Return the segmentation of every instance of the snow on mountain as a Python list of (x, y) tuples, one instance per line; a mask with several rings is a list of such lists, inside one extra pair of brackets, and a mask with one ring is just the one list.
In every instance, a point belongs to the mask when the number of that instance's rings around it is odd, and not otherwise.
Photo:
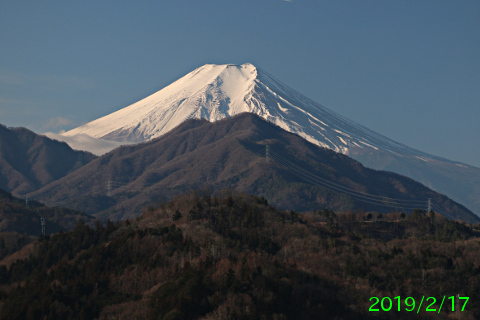
[[(421, 182), (433, 189), (447, 195), (454, 200), (465, 205), (476, 212), (480, 212), (480, 169), (428, 154), (396, 142), (340, 115), (315, 102), (285, 85), (266, 72), (248, 63), (241, 65), (221, 65), (207, 64), (193, 71), (161, 90), (129, 106), (62, 134), (66, 143), (73, 136), (84, 142), (86, 135), (96, 139), (112, 141), (123, 144), (141, 142), (163, 135), (189, 118), (205, 118), (211, 122), (244, 112), (254, 113), (288, 131), (296, 134), (313, 143), (345, 154), (356, 159), (365, 165), (378, 170), (387, 170), (402, 174)], [(81, 150), (97, 151), (88, 147), (88, 142)], [(114, 149), (114, 143), (109, 148)]]
[(100, 139), (124, 142), (141, 142), (163, 135), (189, 118), (203, 118), (213, 121), (244, 112), (250, 112), (258, 115), (288, 131), (295, 133), (313, 143), (329, 148), (338, 152), (347, 153), (350, 147), (366, 147), (385, 150), (396, 153), (425, 156), (425, 154), (389, 139), (339, 115), (304, 96), (280, 82), (266, 72), (248, 63), (241, 65), (205, 65), (193, 71), (161, 90), (127, 107), (62, 134), (68, 136), (83, 134)]

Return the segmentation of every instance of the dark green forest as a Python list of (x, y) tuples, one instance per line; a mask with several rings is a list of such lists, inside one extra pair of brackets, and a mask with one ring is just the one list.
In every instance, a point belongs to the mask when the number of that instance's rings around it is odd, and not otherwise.
[[(310, 319), (480, 319), (480, 243), (478, 226), (447, 220), (440, 215), (419, 210), (409, 213), (379, 214), (359, 211), (339, 214), (326, 209), (303, 213), (275, 209), (264, 199), (240, 193), (193, 191), (145, 210), (140, 218), (91, 226), (80, 220), (72, 231), (62, 232), (39, 238), (12, 264), (0, 264), (0, 319)], [(418, 311), (406, 312), (405, 298), (412, 297), (419, 303), (422, 297), (435, 297), (437, 301), (430, 306), (438, 311), (442, 298), (458, 295), (469, 298), (463, 312), (446, 303), (440, 312), (426, 312), (427, 303)], [(401, 296), (400, 313), (395, 302), (391, 311), (369, 311), (373, 297), (394, 299)]]

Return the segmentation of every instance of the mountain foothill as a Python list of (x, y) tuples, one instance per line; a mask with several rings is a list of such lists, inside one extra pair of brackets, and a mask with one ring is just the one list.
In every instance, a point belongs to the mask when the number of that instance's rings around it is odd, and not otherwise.
[[(284, 209), (304, 211), (328, 208), (338, 211), (351, 211), (358, 210), (388, 212), (396, 209), (410, 212), (415, 205), (420, 209), (426, 209), (427, 199), (440, 204), (449, 215), (473, 223), (479, 219), (464, 207), (410, 179), (393, 173), (377, 171), (363, 167), (360, 163), (334, 151), (313, 144), (251, 113), (245, 113), (212, 123), (205, 120), (190, 119), (163, 136), (141, 144), (120, 147), (92, 161), (81, 168), (28, 195), (51, 206), (67, 206), (105, 220), (109, 218), (117, 220), (139, 216), (145, 208), (189, 190), (207, 188), (218, 190), (228, 188), (265, 197), (272, 204)], [(396, 204), (388, 203), (389, 207), (368, 198), (362, 198), (362, 194), (376, 194), (389, 199), (402, 199)], [(348, 187), (352, 194), (339, 192), (315, 179), (323, 179), (339, 185)], [(270, 154), (268, 160), (265, 154), (268, 147)]]
[(28, 193), (37, 190), (51, 182), (55, 181), (69, 173), (74, 171), (97, 157), (88, 152), (72, 150), (66, 143), (50, 139), (45, 136), (36, 134), (25, 128), (10, 128), (0, 125), (0, 188), (10, 192), (17, 196), (24, 196)]

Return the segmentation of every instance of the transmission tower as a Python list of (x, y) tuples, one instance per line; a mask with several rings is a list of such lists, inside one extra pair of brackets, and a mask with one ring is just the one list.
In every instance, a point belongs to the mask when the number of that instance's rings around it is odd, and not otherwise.
[(266, 162), (269, 163), (270, 161), (270, 146), (268, 145), (266, 145), (265, 154)]
[(111, 195), (111, 188), (112, 184), (111, 179), (109, 179), (107, 185), (107, 196), (110, 197)]
[(25, 207), (28, 207), (28, 196), (25, 196)]
[(45, 218), (42, 217), (41, 219), (42, 235), (45, 236), (45, 227), (46, 223)]
[(431, 198), (428, 198), (428, 204), (427, 215), (431, 210), (432, 206), (431, 205)]

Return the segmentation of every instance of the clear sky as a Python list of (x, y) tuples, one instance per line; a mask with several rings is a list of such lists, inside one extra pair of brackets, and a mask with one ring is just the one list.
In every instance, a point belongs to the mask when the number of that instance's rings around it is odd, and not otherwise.
[(117, 1), (18, 1), (2, 0), (0, 7), (0, 123), (9, 126), (24, 126), (38, 133), (72, 128), (122, 108), (160, 89), (205, 63), (252, 63), (317, 102), (392, 139), (429, 153), (480, 167), (480, 0), (369, 1), (275, 0)]

